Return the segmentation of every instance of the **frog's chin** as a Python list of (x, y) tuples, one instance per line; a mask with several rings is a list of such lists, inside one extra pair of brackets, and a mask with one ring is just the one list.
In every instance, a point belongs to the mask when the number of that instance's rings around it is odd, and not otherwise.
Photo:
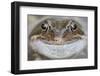
[(86, 38), (82, 38), (82, 39), (77, 40), (73, 42), (64, 44), (62, 45), (53, 45), (43, 42), (45, 41), (37, 40), (31, 41), (30, 44), (33, 50), (49, 58), (54, 59), (66, 58), (70, 58), (72, 56), (81, 52), (82, 50), (83, 52), (83, 50), (86, 46), (87, 39)]

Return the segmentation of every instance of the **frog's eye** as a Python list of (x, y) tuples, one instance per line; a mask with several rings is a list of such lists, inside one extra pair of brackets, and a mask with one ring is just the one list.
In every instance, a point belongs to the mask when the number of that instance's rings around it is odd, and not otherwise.
[(41, 28), (44, 30), (42, 31), (47, 31), (52, 29), (53, 28), (52, 25), (51, 21), (47, 20), (45, 21), (44, 22), (41, 26)]
[(71, 20), (70, 20), (67, 25), (66, 27), (66, 31), (71, 32), (75, 31), (77, 27), (76, 23)]
[(72, 31), (76, 30), (77, 26), (75, 23), (72, 23), (71, 28)]
[(48, 29), (48, 24), (42, 24), (41, 27), (43, 31), (47, 31)]

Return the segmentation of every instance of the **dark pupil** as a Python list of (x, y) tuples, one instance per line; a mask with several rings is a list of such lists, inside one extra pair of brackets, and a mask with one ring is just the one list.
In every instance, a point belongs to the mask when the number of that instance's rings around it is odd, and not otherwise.
[(76, 29), (77, 27), (75, 24), (73, 28), (72, 26), (71, 29), (72, 31)]
[(41, 26), (42, 29), (47, 29), (43, 23)]
[(75, 24), (73, 28), (75, 30), (77, 27)]

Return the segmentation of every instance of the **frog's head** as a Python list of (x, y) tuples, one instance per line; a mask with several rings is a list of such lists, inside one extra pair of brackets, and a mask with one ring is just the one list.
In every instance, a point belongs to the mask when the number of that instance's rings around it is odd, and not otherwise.
[(38, 24), (36, 28), (35, 28), (30, 36), (30, 39), (33, 40), (40, 40), (46, 42), (44, 43), (53, 44), (64, 44), (71, 41), (81, 39), (84, 34), (83, 30), (81, 28), (79, 23), (73, 20), (65, 19), (61, 20), (53, 19), (47, 19)]
[(37, 25), (33, 30), (31, 33), (31, 35), (29, 37), (30, 41), (30, 45), (31, 45), (33, 50), (38, 53), (48, 58), (56, 59), (57, 58), (69, 58), (75, 54), (77, 54), (85, 48), (87, 43), (86, 44), (87, 40), (83, 37), (85, 37), (85, 34), (81, 27), (81, 25), (77, 22), (73, 20), (67, 19), (60, 19), (62, 20), (54, 19), (48, 19), (44, 20), (38, 24)]

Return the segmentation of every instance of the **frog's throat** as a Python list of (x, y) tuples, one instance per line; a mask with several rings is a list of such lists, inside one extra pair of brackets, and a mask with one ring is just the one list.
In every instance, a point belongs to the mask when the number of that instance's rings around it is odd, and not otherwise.
[(83, 38), (79, 40), (69, 44), (59, 45), (51, 45), (47, 44), (42, 41), (38, 40), (34, 41), (31, 41), (30, 44), (33, 50), (49, 58), (54, 59), (56, 59), (59, 58), (57, 59), (62, 58), (68, 58), (75, 54), (77, 54), (81, 52), (81, 50), (82, 52), (85, 47), (86, 47), (87, 41), (87, 39), (85, 38)]

